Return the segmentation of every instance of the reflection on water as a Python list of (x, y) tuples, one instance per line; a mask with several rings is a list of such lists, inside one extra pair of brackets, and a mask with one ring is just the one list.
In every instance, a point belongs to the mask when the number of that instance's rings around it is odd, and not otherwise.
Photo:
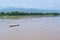
[[(19, 16), (0, 16), (0, 19), (26, 19), (27, 17), (27, 19), (31, 18), (35, 18), (46, 17), (57, 17), (53, 15), (21, 15)], [(58, 16), (58, 15), (57, 14), (57, 16)]]
[[(26, 17), (21, 17), (17, 20), (18, 19), (0, 19), (0, 40), (60, 40), (60, 16), (56, 17), (47, 17), (33, 16), (24, 16)], [(20, 26), (10, 28), (10, 27), (8, 26), (12, 24), (19, 24)]]

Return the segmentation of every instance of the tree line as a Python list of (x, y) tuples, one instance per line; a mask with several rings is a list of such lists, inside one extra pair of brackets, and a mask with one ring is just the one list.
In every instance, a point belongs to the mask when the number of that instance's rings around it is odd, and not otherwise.
[(0, 12), (0, 16), (5, 15), (11, 16), (15, 16), (26, 15), (60, 15), (60, 13), (47, 13), (39, 12), (41, 13), (35, 12), (21, 12), (16, 11), (12, 12)]

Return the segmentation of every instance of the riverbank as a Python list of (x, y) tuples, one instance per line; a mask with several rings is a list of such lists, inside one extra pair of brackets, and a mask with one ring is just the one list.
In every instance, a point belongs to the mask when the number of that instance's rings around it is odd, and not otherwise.
[(16, 16), (27, 15), (54, 15), (55, 16), (60, 15), (60, 13), (47, 13), (41, 12), (43, 13), (33, 12), (21, 12), (16, 11), (12, 12), (0, 12), (0, 16)]

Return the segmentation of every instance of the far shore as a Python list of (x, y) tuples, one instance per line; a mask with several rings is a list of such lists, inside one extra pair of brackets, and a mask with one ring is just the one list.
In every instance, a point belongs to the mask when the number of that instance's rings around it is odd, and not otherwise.
[(60, 15), (60, 13), (54, 13), (56, 12), (51, 13), (47, 12), (46, 13), (42, 12), (21, 12), (16, 11), (12, 12), (0, 12), (0, 16), (19, 16), (23, 15), (21, 16), (28, 15), (46, 15), (50, 16), (51, 15), (55, 16)]
[(39, 12), (41, 13), (35, 12), (21, 12), (16, 11), (12, 12), (0, 12), (0, 18), (7, 19), (5, 18), (10, 19), (10, 18), (15, 19), (27, 17), (34, 17), (32, 16), (37, 17), (51, 17), (60, 16), (60, 13), (45, 13), (41, 12), (43, 13)]

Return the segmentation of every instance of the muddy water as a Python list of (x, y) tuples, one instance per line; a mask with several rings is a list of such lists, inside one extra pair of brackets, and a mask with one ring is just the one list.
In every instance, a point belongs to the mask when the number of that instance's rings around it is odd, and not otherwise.
[[(32, 18), (29, 17), (28, 18), (20, 19), (16, 20), (18, 19), (0, 19), (0, 40), (60, 40), (60, 17), (32, 17), (34, 18), (30, 17)], [(13, 27), (12, 28), (8, 27), (12, 24), (19, 24), (19, 26)]]

